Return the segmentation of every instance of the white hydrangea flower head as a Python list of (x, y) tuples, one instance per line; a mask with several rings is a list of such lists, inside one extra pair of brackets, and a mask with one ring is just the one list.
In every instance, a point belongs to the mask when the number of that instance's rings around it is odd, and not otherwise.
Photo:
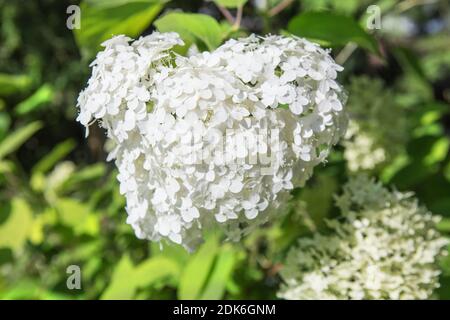
[(353, 172), (357, 172), (361, 170), (371, 170), (375, 168), (386, 161), (387, 156), (386, 151), (383, 147), (377, 145), (377, 143), (373, 137), (360, 129), (359, 125), (355, 122), (351, 121), (349, 124), (348, 129), (345, 136), (347, 140), (343, 143), (345, 147), (344, 152), (344, 158), (346, 159), (349, 170)]
[[(328, 52), (308, 41), (295, 37), (268, 36), (264, 38), (253, 36), (237, 40), (230, 40), (213, 52), (191, 52), (189, 57), (180, 56), (172, 51), (173, 46), (184, 44), (176, 33), (154, 33), (133, 42), (125, 36), (117, 36), (102, 44), (105, 48), (92, 64), (93, 70), (86, 89), (81, 92), (78, 101), (79, 112), (78, 121), (87, 127), (98, 119), (107, 132), (107, 136), (114, 147), (108, 159), (115, 159), (119, 172), (120, 192), (126, 196), (128, 220), (138, 237), (158, 241), (166, 239), (192, 249), (202, 238), (202, 230), (220, 227), (230, 239), (235, 240), (279, 214), (281, 206), (289, 199), (291, 189), (302, 186), (311, 175), (314, 167), (325, 160), (331, 148), (346, 131), (346, 117), (343, 111), (344, 98), (335, 77), (342, 68), (333, 61)], [(260, 138), (267, 132), (266, 139)]]
[(372, 171), (380, 168), (402, 152), (406, 145), (409, 135), (409, 130), (406, 111), (395, 100), (394, 94), (389, 90), (383, 87), (383, 83), (379, 78), (372, 79), (366, 76), (361, 76), (352, 78), (349, 88), (349, 99), (346, 107), (350, 120), (343, 144), (345, 148), (344, 153), (344, 157), (347, 162), (348, 169), (353, 172), (362, 171)]
[(434, 216), (423, 207), (419, 206), (416, 199), (409, 193), (392, 192), (365, 176), (359, 175), (348, 182), (341, 196), (336, 197), (337, 204), (341, 211), (342, 217), (327, 222), (331, 232), (327, 234), (316, 233), (313, 237), (300, 239), (297, 246), (293, 247), (289, 252), (281, 275), (285, 283), (279, 292), (280, 297), (286, 299), (426, 299), (431, 297), (434, 289), (439, 286), (438, 278), (440, 273), (437, 263), (438, 257), (445, 254), (444, 247), (449, 242), (435, 230), (435, 225), (439, 220), (439, 216)]

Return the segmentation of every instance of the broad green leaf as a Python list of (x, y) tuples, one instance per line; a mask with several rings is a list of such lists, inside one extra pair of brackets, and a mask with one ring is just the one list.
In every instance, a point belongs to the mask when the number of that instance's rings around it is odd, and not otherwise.
[(181, 276), (180, 283), (178, 289), (178, 298), (183, 300), (188, 299), (195, 299), (199, 298), (203, 288), (204, 288), (218, 250), (218, 238), (215, 236), (211, 236), (198, 250), (189, 261), (184, 270)]
[(181, 272), (181, 266), (171, 259), (160, 256), (159, 257), (151, 258), (140, 264), (136, 268), (132, 275), (137, 287), (142, 288), (151, 285), (160, 280), (171, 277), (177, 281)]
[(210, 299), (215, 300), (223, 298), (226, 286), (228, 282), (232, 272), (235, 263), (235, 259), (236, 253), (230, 245), (224, 245), (220, 251), (215, 263), (213, 269), (212, 273), (201, 295), (201, 299), (209, 300)]
[(109, 282), (108, 286), (101, 296), (101, 299), (106, 300), (111, 300), (132, 299), (136, 288), (135, 282), (130, 277), (134, 269), (134, 267), (128, 255), (124, 255), (121, 259), (117, 265)]
[(107, 1), (104, 0), (100, 1), (85, 1), (81, 3), (81, 25), (80, 29), (74, 29), (75, 37), (78, 45), (82, 50), (83, 53), (89, 57), (95, 54), (100, 48), (101, 43), (115, 35), (123, 34), (132, 37), (137, 37), (146, 29), (162, 9), (163, 5), (166, 1), (160, 0), (136, 1), (132, 0), (128, 1), (122, 0)]
[(177, 32), (186, 43), (186, 47), (193, 43), (204, 44), (208, 50), (213, 50), (221, 44), (224, 36), (222, 32), (222, 29), (217, 21), (211, 17), (203, 14), (186, 13), (178, 12), (171, 12), (156, 20), (154, 24), (160, 32)]
[(22, 250), (23, 247), (30, 235), (30, 231), (32, 230), (33, 222), (33, 214), (31, 209), (27, 202), (20, 198), (12, 198), (11, 210), (7, 220), (0, 225), (0, 247), (6, 247), (10, 248), (16, 253)]
[(119, 263), (114, 272), (109, 285), (102, 295), (101, 299), (107, 300), (128, 299), (132, 299), (135, 295), (137, 289), (149, 286), (161, 280), (169, 278), (177, 279), (181, 271), (181, 267), (175, 261), (161, 256), (151, 258), (136, 266), (134, 266), (128, 256), (124, 256)]
[(53, 99), (55, 94), (54, 90), (52, 86), (48, 84), (44, 84), (32, 95), (28, 98), (17, 105), (14, 110), (17, 115), (23, 115), (33, 111), (37, 110), (46, 104), (51, 102)]
[(58, 300), (71, 299), (71, 296), (70, 296), (55, 292), (52, 292), (42, 287), (42, 281), (28, 280), (27, 278), (26, 280), (20, 279), (20, 281), (16, 283), (4, 293), (0, 292), (0, 298), (4, 300), (19, 300), (23, 299), (36, 300)]
[(443, 113), (438, 110), (431, 110), (427, 112), (426, 112), (421, 116), (420, 120), (420, 124), (424, 126), (430, 125), (435, 123), (441, 118), (442, 114)]
[(344, 45), (351, 42), (374, 53), (379, 54), (378, 46), (376, 40), (361, 27), (355, 20), (350, 17), (329, 12), (306, 12), (298, 15), (291, 20), (288, 25), (288, 31), (295, 35), (315, 40), (323, 41), (333, 46), (336, 45)]
[(17, 150), (17, 149), (40, 129), (43, 127), (40, 121), (35, 121), (23, 127), (18, 129), (13, 132), (0, 142), (0, 159)]
[(0, 73), (0, 96), (5, 96), (20, 93), (29, 89), (32, 83), (31, 77), (27, 75), (12, 75), (8, 74)]
[(450, 139), (446, 137), (442, 137), (436, 141), (432, 146), (429, 153), (427, 155), (424, 159), (424, 163), (429, 166), (433, 165), (442, 161), (447, 157), (449, 151), (450, 143)]
[(410, 159), (407, 154), (401, 154), (392, 160), (383, 170), (380, 176), (381, 180), (386, 183), (389, 183), (392, 178), (402, 169), (410, 163)]
[(57, 162), (61, 160), (71, 152), (75, 148), (76, 144), (73, 139), (68, 139), (54, 147), (49, 153), (36, 163), (36, 165), (32, 168), (32, 172), (35, 173), (39, 172), (44, 173), (51, 169)]
[(236, 8), (245, 5), (245, 3), (249, 0), (208, 0), (214, 2), (218, 5), (228, 8)]

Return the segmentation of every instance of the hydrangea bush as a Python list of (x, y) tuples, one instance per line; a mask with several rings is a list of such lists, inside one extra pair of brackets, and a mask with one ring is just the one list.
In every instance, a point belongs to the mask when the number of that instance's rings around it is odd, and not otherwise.
[(197, 53), (188, 57), (180, 56), (172, 50), (175, 45), (184, 45), (177, 33), (154, 33), (135, 41), (125, 36), (117, 36), (103, 43), (105, 50), (99, 53), (92, 64), (93, 70), (86, 89), (81, 92), (78, 99), (79, 114), (78, 119), (87, 129), (97, 119), (106, 130), (108, 138), (114, 146), (108, 159), (115, 159), (119, 172), (120, 189), (127, 201), (128, 223), (132, 225), (138, 237), (158, 241), (164, 238), (192, 249), (202, 238), (202, 229), (219, 226), (231, 240), (238, 240), (245, 233), (283, 212), (282, 207), (293, 188), (302, 186), (311, 175), (315, 166), (325, 160), (331, 148), (345, 132), (346, 118), (343, 111), (344, 97), (341, 87), (336, 81), (337, 73), (343, 69), (333, 61), (328, 52), (312, 42), (296, 37), (269, 36), (265, 37), (251, 36), (236, 40), (230, 40), (212, 52)]
[(361, 174), (351, 179), (344, 187), (344, 192), (335, 199), (341, 213), (341, 217), (327, 221), (330, 234), (315, 233), (312, 237), (299, 239), (297, 246), (290, 249), (281, 275), (285, 282), (279, 293), (280, 297), (287, 299), (428, 299), (439, 285), (438, 279), (440, 272), (436, 262), (439, 256), (444, 254), (443, 248), (449, 242), (434, 229), (440, 218), (433, 215), (423, 206), (419, 206), (412, 194), (388, 190), (380, 184)]
[[(140, 1), (60, 0), (0, 1), (0, 299), (232, 299), (370, 299), (413, 298), (450, 299), (450, 255), (445, 256), (442, 237), (450, 238), (450, 155), (449, 88), (450, 8), (444, 0), (431, 1), (245, 0), (162, 0)], [(361, 171), (384, 185), (358, 176)], [(309, 41), (318, 41), (328, 51)], [(331, 147), (340, 138), (340, 145)]]

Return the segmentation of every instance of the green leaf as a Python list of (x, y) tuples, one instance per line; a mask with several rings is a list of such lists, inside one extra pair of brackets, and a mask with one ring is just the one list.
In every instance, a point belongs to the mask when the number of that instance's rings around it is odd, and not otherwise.
[(181, 267), (175, 261), (165, 257), (161, 256), (153, 258), (149, 259), (142, 263), (137, 266), (132, 276), (138, 288), (141, 288), (149, 286), (162, 279), (171, 277), (177, 281), (181, 272)]
[(210, 300), (215, 300), (223, 298), (226, 286), (230, 278), (235, 263), (235, 259), (236, 253), (230, 245), (225, 245), (221, 250), (215, 264), (211, 275), (201, 295), (201, 299)]
[(291, 20), (288, 25), (288, 31), (295, 35), (315, 40), (324, 41), (332, 46), (337, 45), (344, 45), (350, 42), (355, 43), (361, 47), (366, 49), (376, 54), (379, 54), (378, 46), (376, 40), (361, 27), (355, 20), (350, 17), (329, 12), (306, 12), (298, 15)]
[(430, 166), (445, 160), (448, 154), (450, 145), (450, 140), (446, 137), (442, 137), (435, 141), (430, 150), (430, 151), (424, 159), (424, 164), (428, 166)]
[(192, 257), (182, 273), (178, 289), (178, 298), (183, 300), (188, 299), (195, 299), (199, 298), (203, 288), (205, 285), (209, 274), (213, 265), (214, 259), (216, 256), (218, 249), (218, 238), (215, 236), (211, 236), (198, 250)]
[(38, 173), (44, 173), (51, 169), (57, 162), (61, 160), (67, 155), (75, 148), (76, 144), (73, 139), (68, 139), (54, 147), (49, 153), (40, 160), (36, 164), (32, 169), (33, 174)]
[(49, 291), (42, 287), (42, 282), (29, 279), (20, 279), (20, 281), (15, 283), (11, 288), (4, 293), (0, 292), (0, 296), (2, 300), (20, 300), (24, 299), (33, 300), (58, 300), (71, 299), (71, 296), (65, 295), (60, 293)]
[(90, 165), (83, 168), (72, 174), (69, 179), (66, 180), (61, 188), (65, 190), (72, 189), (79, 184), (88, 181), (97, 179), (104, 176), (106, 172), (106, 167), (104, 163), (95, 163), (97, 164)]
[(5, 96), (20, 93), (27, 90), (32, 85), (32, 80), (30, 76), (26, 75), (12, 75), (0, 73), (0, 96)]
[(221, 27), (217, 21), (211, 17), (203, 14), (199, 14), (176, 12), (171, 12), (156, 20), (154, 24), (160, 32), (177, 32), (186, 43), (186, 47), (188, 47), (192, 44), (195, 43), (206, 46), (207, 50), (213, 50), (219, 46), (223, 39), (224, 35)]
[(228, 8), (236, 8), (245, 5), (245, 3), (249, 0), (211, 0), (214, 2), (218, 5)]
[(15, 151), (32, 136), (39, 130), (43, 127), (40, 121), (35, 121), (21, 128), (16, 130), (0, 142), (0, 159), (4, 158), (7, 155)]
[(114, 272), (109, 285), (106, 289), (100, 299), (108, 300), (131, 299), (135, 296), (136, 289), (149, 286), (154, 284), (158, 281), (168, 278), (178, 278), (181, 271), (180, 265), (170, 259), (160, 256), (153, 258), (147, 260), (135, 267), (133, 265), (129, 257), (126, 254), (120, 261)]
[(133, 298), (136, 287), (134, 282), (130, 278), (130, 274), (132, 274), (134, 267), (128, 255), (124, 255), (119, 262), (116, 267), (114, 271), (111, 279), (109, 285), (103, 293), (100, 299), (107, 300), (114, 300), (129, 299)]
[(411, 161), (407, 154), (400, 154), (391, 161), (390, 162), (383, 170), (380, 176), (381, 180), (385, 183), (389, 183), (394, 176), (402, 169), (406, 167), (410, 162)]
[(132, 37), (137, 37), (146, 29), (163, 8), (164, 0), (127, 0), (118, 0), (110, 1), (102, 0), (100, 1), (85, 1), (81, 3), (81, 24), (80, 29), (74, 29), (75, 37), (78, 45), (82, 50), (83, 53), (89, 57), (99, 50), (101, 43), (115, 35), (123, 34)]
[(44, 84), (32, 95), (28, 98), (17, 105), (14, 110), (17, 115), (23, 115), (36, 110), (49, 103), (53, 100), (55, 94), (54, 90), (52, 86), (48, 84)]
[(15, 252), (21, 251), (29, 236), (33, 226), (33, 214), (31, 209), (27, 202), (20, 198), (13, 198), (11, 205), (11, 210), (7, 220), (0, 225), (0, 247), (7, 247), (11, 249)]

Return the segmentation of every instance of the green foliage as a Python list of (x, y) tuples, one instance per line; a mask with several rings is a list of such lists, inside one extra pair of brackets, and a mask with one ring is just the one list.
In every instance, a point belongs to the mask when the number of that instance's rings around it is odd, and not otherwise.
[(35, 133), (42, 128), (41, 122), (35, 121), (23, 127), (18, 129), (3, 139), (0, 143), (0, 160), (9, 154), (15, 151)]
[(343, 45), (352, 42), (374, 53), (379, 53), (378, 46), (376, 40), (361, 27), (355, 20), (350, 17), (329, 12), (306, 12), (300, 14), (292, 19), (289, 23), (288, 27), (288, 31), (295, 35), (324, 42), (330, 46)]
[(211, 0), (213, 1), (218, 5), (222, 6), (226, 8), (236, 8), (245, 5), (245, 3), (249, 0)]
[(29, 97), (23, 101), (18, 104), (15, 108), (15, 113), (20, 116), (24, 115), (30, 112), (35, 111), (42, 107), (46, 104), (51, 102), (54, 97), (54, 89), (48, 84), (44, 84), (33, 94)]
[(218, 254), (214, 267), (199, 299), (211, 300), (222, 299), (225, 293), (227, 285), (230, 283), (233, 271), (235, 266), (237, 253), (230, 245), (224, 245)]
[(12, 75), (0, 73), (0, 96), (5, 96), (26, 91), (30, 87), (32, 79), (26, 75)]
[(160, 32), (177, 32), (185, 42), (187, 47), (195, 43), (204, 48), (212, 50), (220, 45), (225, 36), (222, 29), (217, 21), (209, 16), (201, 14), (195, 14), (175, 12), (170, 12), (155, 21), (155, 25)]
[(35, 164), (32, 169), (32, 173), (36, 174), (39, 173), (45, 173), (51, 169), (56, 163), (62, 160), (75, 148), (76, 144), (73, 139), (69, 139), (57, 145), (46, 155)]
[(84, 1), (80, 6), (82, 14), (81, 25), (80, 29), (75, 29), (75, 36), (78, 44), (86, 55), (91, 56), (99, 50), (101, 43), (114, 35), (124, 34), (131, 37), (137, 37), (144, 29), (148, 27), (152, 20), (156, 17), (163, 7), (164, 0), (135, 0), (93, 1)]
[[(369, 174), (398, 189), (414, 191), (421, 203), (443, 218), (436, 227), (450, 238), (450, 207), (449, 64), (448, 9), (444, 2), (408, 8), (394, 0), (366, 1), (308, 0), (292, 2), (280, 12), (272, 13), (281, 0), (269, 0), (257, 8), (254, 1), (234, 0), (195, 1), (173, 0), (81, 0), (81, 29), (69, 30), (65, 27), (67, 17), (64, 13), (71, 1), (52, 0), (32, 1), (0, 1), (0, 210), (0, 299), (273, 299), (280, 282), (278, 274), (287, 251), (297, 238), (323, 228), (325, 220), (337, 216), (333, 195), (349, 177), (343, 143), (333, 151), (326, 166), (320, 166), (304, 187), (293, 190), (288, 212), (280, 212), (279, 218), (254, 231), (239, 243), (224, 242), (219, 229), (192, 253), (179, 246), (153, 243), (137, 239), (126, 221), (125, 201), (119, 190), (114, 165), (105, 162), (104, 134), (92, 124), (89, 138), (85, 141), (83, 130), (75, 123), (77, 94), (85, 85), (89, 70), (87, 61), (97, 53), (102, 42), (117, 34), (139, 37), (155, 30), (178, 32), (187, 44), (177, 52), (185, 55), (193, 44), (201, 51), (215, 49), (228, 39), (247, 35), (286, 32), (316, 40), (333, 48), (334, 56), (344, 56), (341, 50), (350, 42), (360, 47), (342, 60), (345, 68), (339, 81), (344, 84), (351, 116), (359, 118), (362, 130), (376, 138), (377, 143), (389, 151), (389, 159)], [(393, 15), (410, 19), (420, 32), (400, 37), (389, 29), (366, 31), (367, 5), (379, 4), (384, 16)], [(450, 299), (450, 261), (448, 256), (441, 261), (442, 277), (436, 295), (442, 299)], [(65, 269), (72, 264), (79, 265), (82, 273), (82, 290), (67, 290)], [(227, 8), (234, 17), (238, 7), (245, 5), (241, 22), (233, 26), (223, 17), (217, 5)], [(430, 32), (430, 25), (441, 27)]]
[(23, 199), (15, 198), (11, 202), (11, 208), (7, 220), (0, 225), (0, 247), (5, 247), (10, 248), (13, 252), (18, 253), (23, 249), (26, 241), (30, 237), (33, 224), (33, 217), (32, 212), (28, 204)]
[(159, 281), (170, 279), (177, 280), (181, 271), (182, 266), (167, 258), (161, 256), (149, 259), (136, 266), (133, 265), (128, 256), (123, 256), (115, 269), (109, 285), (106, 289), (101, 298), (106, 300), (123, 299), (131, 299), (135, 296), (136, 290), (154, 285)]
[(202, 289), (205, 285), (210, 271), (213, 265), (218, 249), (218, 238), (212, 235), (205, 243), (192, 257), (186, 266), (180, 281), (178, 292), (178, 297), (181, 299), (195, 299), (200, 297)]

